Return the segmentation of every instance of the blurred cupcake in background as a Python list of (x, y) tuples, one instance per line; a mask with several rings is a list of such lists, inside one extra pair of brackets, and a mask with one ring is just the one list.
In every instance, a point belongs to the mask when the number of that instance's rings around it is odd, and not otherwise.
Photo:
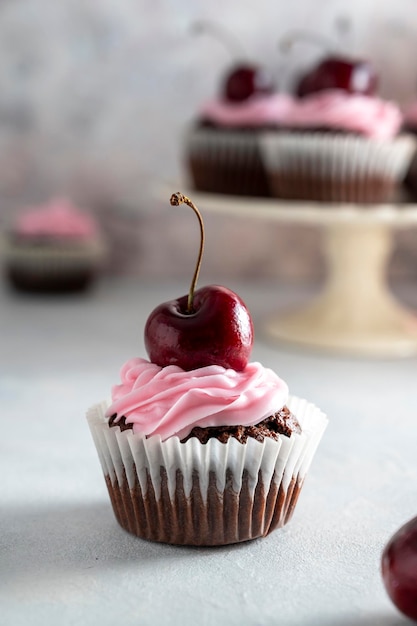
[(60, 293), (81, 291), (89, 287), (97, 275), (105, 255), (105, 245), (97, 222), (91, 215), (80, 210), (67, 199), (57, 198), (44, 205), (31, 207), (21, 212), (4, 235), (3, 248), (3, 259), (6, 278), (13, 287), (23, 291), (52, 293)]
[[(253, 94), (242, 102), (232, 102), (220, 99), (209, 101), (203, 104), (197, 122), (189, 132), (186, 139), (186, 160), (194, 188), (201, 191), (224, 194), (255, 196), (270, 196), (269, 179), (262, 158), (260, 148), (260, 134), (276, 127), (288, 105), (289, 97), (284, 94)], [(242, 70), (242, 80), (244, 75)]]
[(250, 60), (241, 49), (240, 42), (234, 41), (232, 34), (215, 24), (207, 22), (199, 22), (193, 25), (196, 32), (209, 32), (222, 41), (235, 61), (224, 76), (217, 96), (202, 103), (195, 120), (185, 137), (185, 166), (189, 174), (191, 185), (197, 190), (211, 193), (256, 196), (270, 196), (268, 177), (261, 157), (259, 139), (261, 131), (275, 127), (288, 103), (288, 95), (275, 93), (275, 87), (272, 78), (264, 67)]
[(417, 145), (413, 136), (400, 132), (402, 127), (402, 117), (399, 107), (394, 103), (371, 95), (350, 93), (341, 89), (332, 89), (310, 94), (302, 98), (293, 100), (292, 106), (287, 109), (282, 132), (265, 133), (262, 138), (262, 152), (269, 175), (273, 195), (281, 198), (330, 202), (378, 203), (394, 200), (402, 184)]
[(382, 203), (396, 199), (415, 149), (414, 136), (402, 132), (402, 113), (397, 103), (379, 97), (379, 75), (371, 60), (362, 57), (352, 56), (349, 38), (352, 28), (349, 17), (339, 16), (336, 20), (334, 42), (323, 38), (319, 33), (298, 30), (288, 33), (280, 42), (281, 49), (287, 53), (300, 41), (310, 42), (323, 48), (323, 54), (318, 61), (301, 73), (294, 85), (295, 98), (286, 110), (280, 133), (266, 133), (262, 140), (262, 154), (269, 174), (272, 193), (279, 198), (331, 202), (364, 203)]

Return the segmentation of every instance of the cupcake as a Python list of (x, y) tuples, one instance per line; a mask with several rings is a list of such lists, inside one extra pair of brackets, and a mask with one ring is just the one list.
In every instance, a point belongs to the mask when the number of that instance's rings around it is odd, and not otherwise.
[(223, 26), (214, 22), (202, 20), (193, 24), (192, 32), (208, 34), (221, 44), (235, 61), (223, 77), (217, 97), (204, 102), (195, 116), (196, 120), (186, 134), (184, 151), (185, 165), (192, 186), (200, 191), (224, 194), (255, 196), (270, 196), (268, 179), (260, 153), (259, 136), (262, 131), (274, 126), (282, 108), (286, 106), (287, 96), (276, 95), (274, 81), (266, 68), (249, 60), (238, 40)]
[(370, 95), (349, 93), (341, 89), (332, 89), (310, 94), (302, 98), (294, 99), (291, 106), (286, 109), (281, 132), (264, 133), (262, 139), (262, 153), (269, 176), (271, 191), (278, 198), (331, 202), (372, 203), (382, 203), (392, 200), (403, 181), (415, 149), (415, 140), (410, 134), (401, 134), (402, 116), (397, 104)]
[(192, 185), (197, 190), (214, 193), (253, 196), (270, 196), (269, 179), (262, 159), (259, 140), (262, 132), (276, 127), (288, 105), (290, 98), (284, 94), (261, 94), (255, 93), (242, 101), (229, 101), (224, 97), (205, 102), (199, 111), (197, 123), (188, 131), (185, 142), (185, 158)]
[(96, 275), (104, 253), (103, 241), (97, 224), (93, 217), (81, 211), (65, 199), (54, 199), (45, 205), (29, 208), (20, 214), (4, 237), (3, 254), (5, 273), (10, 284), (19, 290), (37, 292), (66, 292), (82, 290), (89, 286)]
[[(317, 447), (327, 424), (327, 416), (310, 402), (289, 396), (287, 384), (270, 369), (250, 360), (253, 337), (253, 325), (249, 312), (240, 297), (224, 287), (213, 285), (194, 291), (199, 264), (189, 294), (174, 301), (159, 305), (150, 315), (145, 326), (145, 344), (149, 359), (134, 357), (122, 366), (120, 383), (113, 386), (110, 402), (99, 402), (88, 411), (87, 417), (101, 464), (115, 516), (124, 529), (144, 539), (178, 545), (216, 546), (225, 545), (262, 537), (287, 523), (291, 517)], [(190, 201), (179, 193), (170, 200), (174, 204)]]

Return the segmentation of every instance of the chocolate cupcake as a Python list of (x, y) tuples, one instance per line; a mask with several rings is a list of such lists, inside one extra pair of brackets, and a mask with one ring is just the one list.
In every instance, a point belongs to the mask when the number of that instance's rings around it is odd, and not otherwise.
[(271, 370), (249, 360), (253, 343), (253, 324), (248, 309), (238, 295), (223, 286), (211, 285), (195, 291), (204, 245), (204, 228), (200, 212), (189, 199), (178, 192), (171, 197), (171, 205), (186, 203), (195, 211), (200, 223), (200, 249), (189, 295), (155, 307), (145, 325), (145, 345), (150, 361), (135, 357), (124, 365), (121, 372), (121, 383), (113, 387), (111, 404), (101, 403), (91, 408), (87, 416), (98, 453), (116, 518), (124, 529), (142, 538), (172, 544), (213, 546), (230, 544), (264, 536), (287, 522), (291, 517), (308, 469), (327, 423), (327, 417), (313, 405), (303, 400), (289, 399), (287, 384)]
[[(212, 365), (189, 372), (175, 366), (162, 368), (142, 359), (133, 359), (122, 368), (122, 383), (113, 390), (113, 403), (96, 405), (88, 412), (88, 419), (100, 460), (116, 519), (124, 529), (144, 539), (173, 544), (210, 546), (231, 544), (265, 536), (290, 520), (316, 449), (327, 424), (327, 418), (318, 408), (304, 400), (289, 398), (286, 384), (272, 372), (257, 363), (249, 363), (242, 373)], [(195, 404), (195, 396), (202, 398), (201, 403)]]
[(400, 133), (402, 118), (399, 108), (393, 103), (370, 96), (350, 93), (340, 90), (327, 90), (295, 100), (287, 109), (281, 133), (265, 133), (262, 138), (262, 153), (273, 193), (278, 198), (325, 202), (368, 203), (380, 203), (392, 201), (403, 181), (416, 147), (415, 141), (412, 135)]
[(269, 178), (261, 155), (260, 136), (264, 131), (276, 129), (291, 99), (286, 94), (254, 94), (240, 102), (232, 102), (219, 98), (204, 104), (199, 111), (198, 120), (187, 133), (185, 140), (185, 156), (186, 168), (190, 175), (192, 186), (197, 190), (214, 193), (253, 196), (271, 196)]
[(84, 290), (91, 284), (96, 276), (104, 255), (104, 243), (97, 224), (93, 217), (73, 206), (67, 199), (55, 199), (45, 205), (30, 208), (23, 211), (5, 234), (3, 244), (3, 262), (6, 279), (13, 287), (21, 291), (41, 293), (60, 293)]
[(262, 537), (286, 523), (291, 517), (308, 469), (327, 423), (327, 418), (319, 409), (304, 400), (289, 399), (287, 385), (271, 370), (249, 360), (253, 343), (253, 323), (247, 307), (239, 296), (225, 287), (210, 285), (195, 291), (204, 245), (203, 221), (197, 208), (187, 197), (177, 192), (171, 198), (171, 205), (187, 204), (195, 211), (200, 223), (200, 249), (195, 270), (188, 295), (155, 307), (145, 323), (145, 344), (150, 361), (134, 357), (122, 367), (120, 384), (113, 386), (111, 405), (102, 402), (89, 409), (87, 417), (97, 450), (116, 518), (124, 529), (144, 539), (182, 545), (218, 546)]

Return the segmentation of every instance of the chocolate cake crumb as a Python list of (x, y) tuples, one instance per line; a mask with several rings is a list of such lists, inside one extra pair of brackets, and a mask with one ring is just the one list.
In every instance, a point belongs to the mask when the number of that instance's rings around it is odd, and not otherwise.
[(108, 427), (119, 426), (120, 430), (123, 431), (131, 429), (133, 429), (133, 423), (126, 423), (126, 417), (122, 416), (116, 421), (118, 417), (116, 413), (109, 418), (108, 425), (110, 426)]
[(232, 426), (210, 427), (203, 428), (199, 427), (194, 427), (190, 433), (180, 441), (183, 443), (192, 437), (198, 438), (201, 443), (206, 444), (210, 438), (215, 438), (225, 444), (230, 437), (236, 438), (240, 443), (246, 443), (249, 437), (261, 442), (267, 437), (271, 438), (277, 441), (280, 435), (290, 437), (292, 433), (301, 433), (301, 428), (296, 418), (286, 406), (274, 414), (257, 424), (252, 426)]
[[(236, 439), (241, 443), (246, 443), (249, 437), (263, 443), (264, 438), (268, 437), (278, 441), (280, 435), (290, 437), (292, 433), (301, 434), (301, 428), (294, 414), (292, 414), (288, 407), (285, 406), (274, 414), (257, 424), (252, 426), (244, 426), (240, 425), (234, 426), (202, 427), (194, 427), (188, 435), (180, 441), (184, 443), (192, 437), (196, 437), (202, 444), (206, 444), (210, 438), (217, 438), (221, 443), (226, 443), (231, 436)], [(126, 423), (126, 417), (122, 415), (119, 419), (117, 414), (113, 414), (109, 419), (108, 423), (109, 427), (113, 427), (118, 426), (121, 431), (133, 429), (133, 423)]]

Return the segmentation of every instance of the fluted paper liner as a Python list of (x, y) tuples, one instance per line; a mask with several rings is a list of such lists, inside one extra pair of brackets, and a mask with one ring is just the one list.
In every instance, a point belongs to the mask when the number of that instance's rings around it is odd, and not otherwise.
[(266, 437), (262, 443), (250, 437), (244, 445), (232, 437), (224, 444), (213, 438), (203, 445), (196, 437), (182, 443), (176, 436), (163, 441), (159, 436), (146, 437), (118, 427), (109, 427), (105, 414), (107, 403), (96, 404), (88, 412), (87, 417), (99, 457), (116, 518), (123, 528), (145, 539), (183, 545), (223, 545), (247, 540), (266, 535), (274, 529), (283, 526), (291, 517), (306, 474), (328, 421), (325, 414), (306, 400), (292, 397), (288, 405), (301, 424), (302, 434), (289, 437), (281, 436), (278, 441)]
[(260, 141), (262, 158), (269, 175), (271, 190), (274, 195), (285, 198), (325, 201), (356, 202), (382, 202), (391, 199), (396, 187), (404, 178), (416, 148), (415, 138), (410, 135), (402, 135), (390, 140), (378, 140), (350, 134), (293, 131), (293, 132), (264, 133)]
[(188, 132), (185, 139), (185, 154), (192, 180), (196, 189), (213, 193), (258, 196), (270, 195), (267, 173), (261, 157), (259, 139), (260, 132), (255, 130), (243, 131), (236, 130), (195, 128)]
[(34, 273), (52, 274), (96, 267), (102, 260), (105, 253), (105, 245), (103, 241), (98, 239), (90, 243), (70, 246), (61, 245), (21, 244), (5, 239), (3, 242), (2, 256), (7, 264), (17, 269), (27, 269)]
[(31, 291), (70, 291), (83, 288), (88, 285), (96, 273), (105, 257), (106, 251), (105, 242), (99, 238), (87, 243), (61, 245), (52, 243), (38, 244), (32, 244), (16, 242), (6, 236), (2, 242), (2, 255), (6, 273), (10, 282), (18, 288)]

